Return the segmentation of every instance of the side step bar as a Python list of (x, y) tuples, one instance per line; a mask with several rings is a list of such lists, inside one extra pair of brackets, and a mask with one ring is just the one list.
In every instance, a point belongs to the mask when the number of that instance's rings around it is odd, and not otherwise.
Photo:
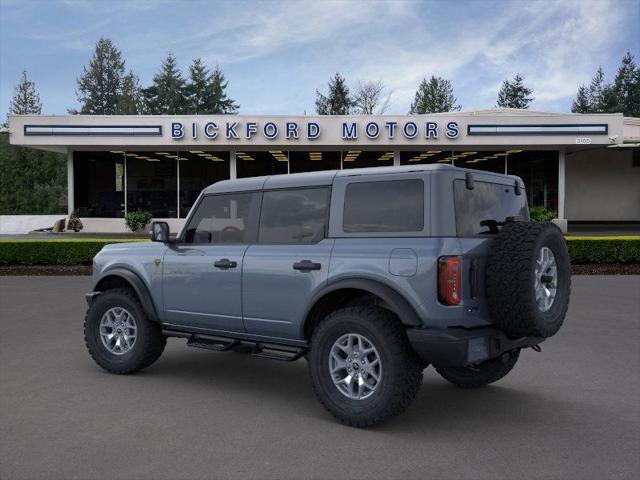
[(237, 347), (251, 348), (251, 355), (253, 356), (283, 361), (295, 361), (304, 355), (308, 349), (298, 347), (230, 338), (210, 335), (200, 334), (163, 329), (162, 334), (169, 337), (187, 338), (187, 346), (197, 348), (201, 348), (216, 351), (225, 351), (232, 350)]

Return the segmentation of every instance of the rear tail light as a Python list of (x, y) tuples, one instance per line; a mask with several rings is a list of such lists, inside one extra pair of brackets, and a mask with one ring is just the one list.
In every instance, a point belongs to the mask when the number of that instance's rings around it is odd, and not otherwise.
[(438, 298), (440, 302), (445, 305), (459, 305), (461, 301), (461, 258), (457, 256), (447, 256), (438, 258)]

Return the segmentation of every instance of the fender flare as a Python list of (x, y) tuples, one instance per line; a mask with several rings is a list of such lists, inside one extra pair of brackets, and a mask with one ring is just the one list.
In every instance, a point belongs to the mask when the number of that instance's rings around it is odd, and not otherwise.
[(375, 295), (381, 299), (389, 306), (391, 311), (397, 315), (402, 323), (407, 326), (421, 326), (422, 322), (409, 302), (399, 293), (394, 289), (376, 280), (357, 278), (352, 279), (344, 279), (329, 284), (314, 295), (310, 302), (310, 306), (305, 312), (303, 328), (309, 318), (310, 314), (319, 301), (328, 294), (334, 291), (342, 289), (356, 289), (365, 291)]
[(142, 306), (145, 313), (150, 320), (155, 322), (159, 322), (159, 318), (147, 286), (137, 273), (125, 268), (116, 268), (106, 271), (101, 274), (95, 283), (93, 289), (94, 293), (103, 293), (98, 287), (101, 282), (109, 277), (118, 277), (126, 281), (134, 290)]

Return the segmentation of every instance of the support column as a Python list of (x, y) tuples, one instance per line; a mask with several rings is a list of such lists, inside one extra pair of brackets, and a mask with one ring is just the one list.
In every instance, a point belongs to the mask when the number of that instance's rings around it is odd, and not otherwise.
[(67, 178), (68, 214), (70, 215), (75, 209), (75, 203), (74, 180), (74, 175), (73, 152), (70, 148), (67, 151)]
[(396, 150), (394, 151), (393, 164), (395, 166), (400, 166), (400, 151)]
[(176, 199), (177, 203), (177, 207), (176, 216), (179, 220), (180, 216), (180, 161), (179, 159), (175, 159), (176, 163), (177, 183), (176, 188), (177, 186), (177, 197)]
[(236, 152), (235, 150), (231, 150), (230, 153), (230, 179), (236, 179), (237, 175)]
[(566, 160), (565, 149), (559, 149), (558, 166), (558, 218), (556, 223), (565, 234), (568, 228), (567, 221), (565, 217), (565, 184)]

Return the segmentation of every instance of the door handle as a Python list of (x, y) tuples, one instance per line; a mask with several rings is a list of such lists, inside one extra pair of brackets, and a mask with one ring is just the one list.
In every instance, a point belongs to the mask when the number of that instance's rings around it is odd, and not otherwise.
[(225, 269), (236, 268), (237, 266), (237, 262), (235, 261), (231, 261), (228, 259), (224, 258), (214, 262), (214, 266), (217, 268)]
[(293, 269), (298, 270), (305, 271), (316, 270), (320, 270), (321, 268), (321, 263), (311, 262), (313, 261), (307, 260), (301, 260), (303, 261), (295, 262), (293, 265)]

